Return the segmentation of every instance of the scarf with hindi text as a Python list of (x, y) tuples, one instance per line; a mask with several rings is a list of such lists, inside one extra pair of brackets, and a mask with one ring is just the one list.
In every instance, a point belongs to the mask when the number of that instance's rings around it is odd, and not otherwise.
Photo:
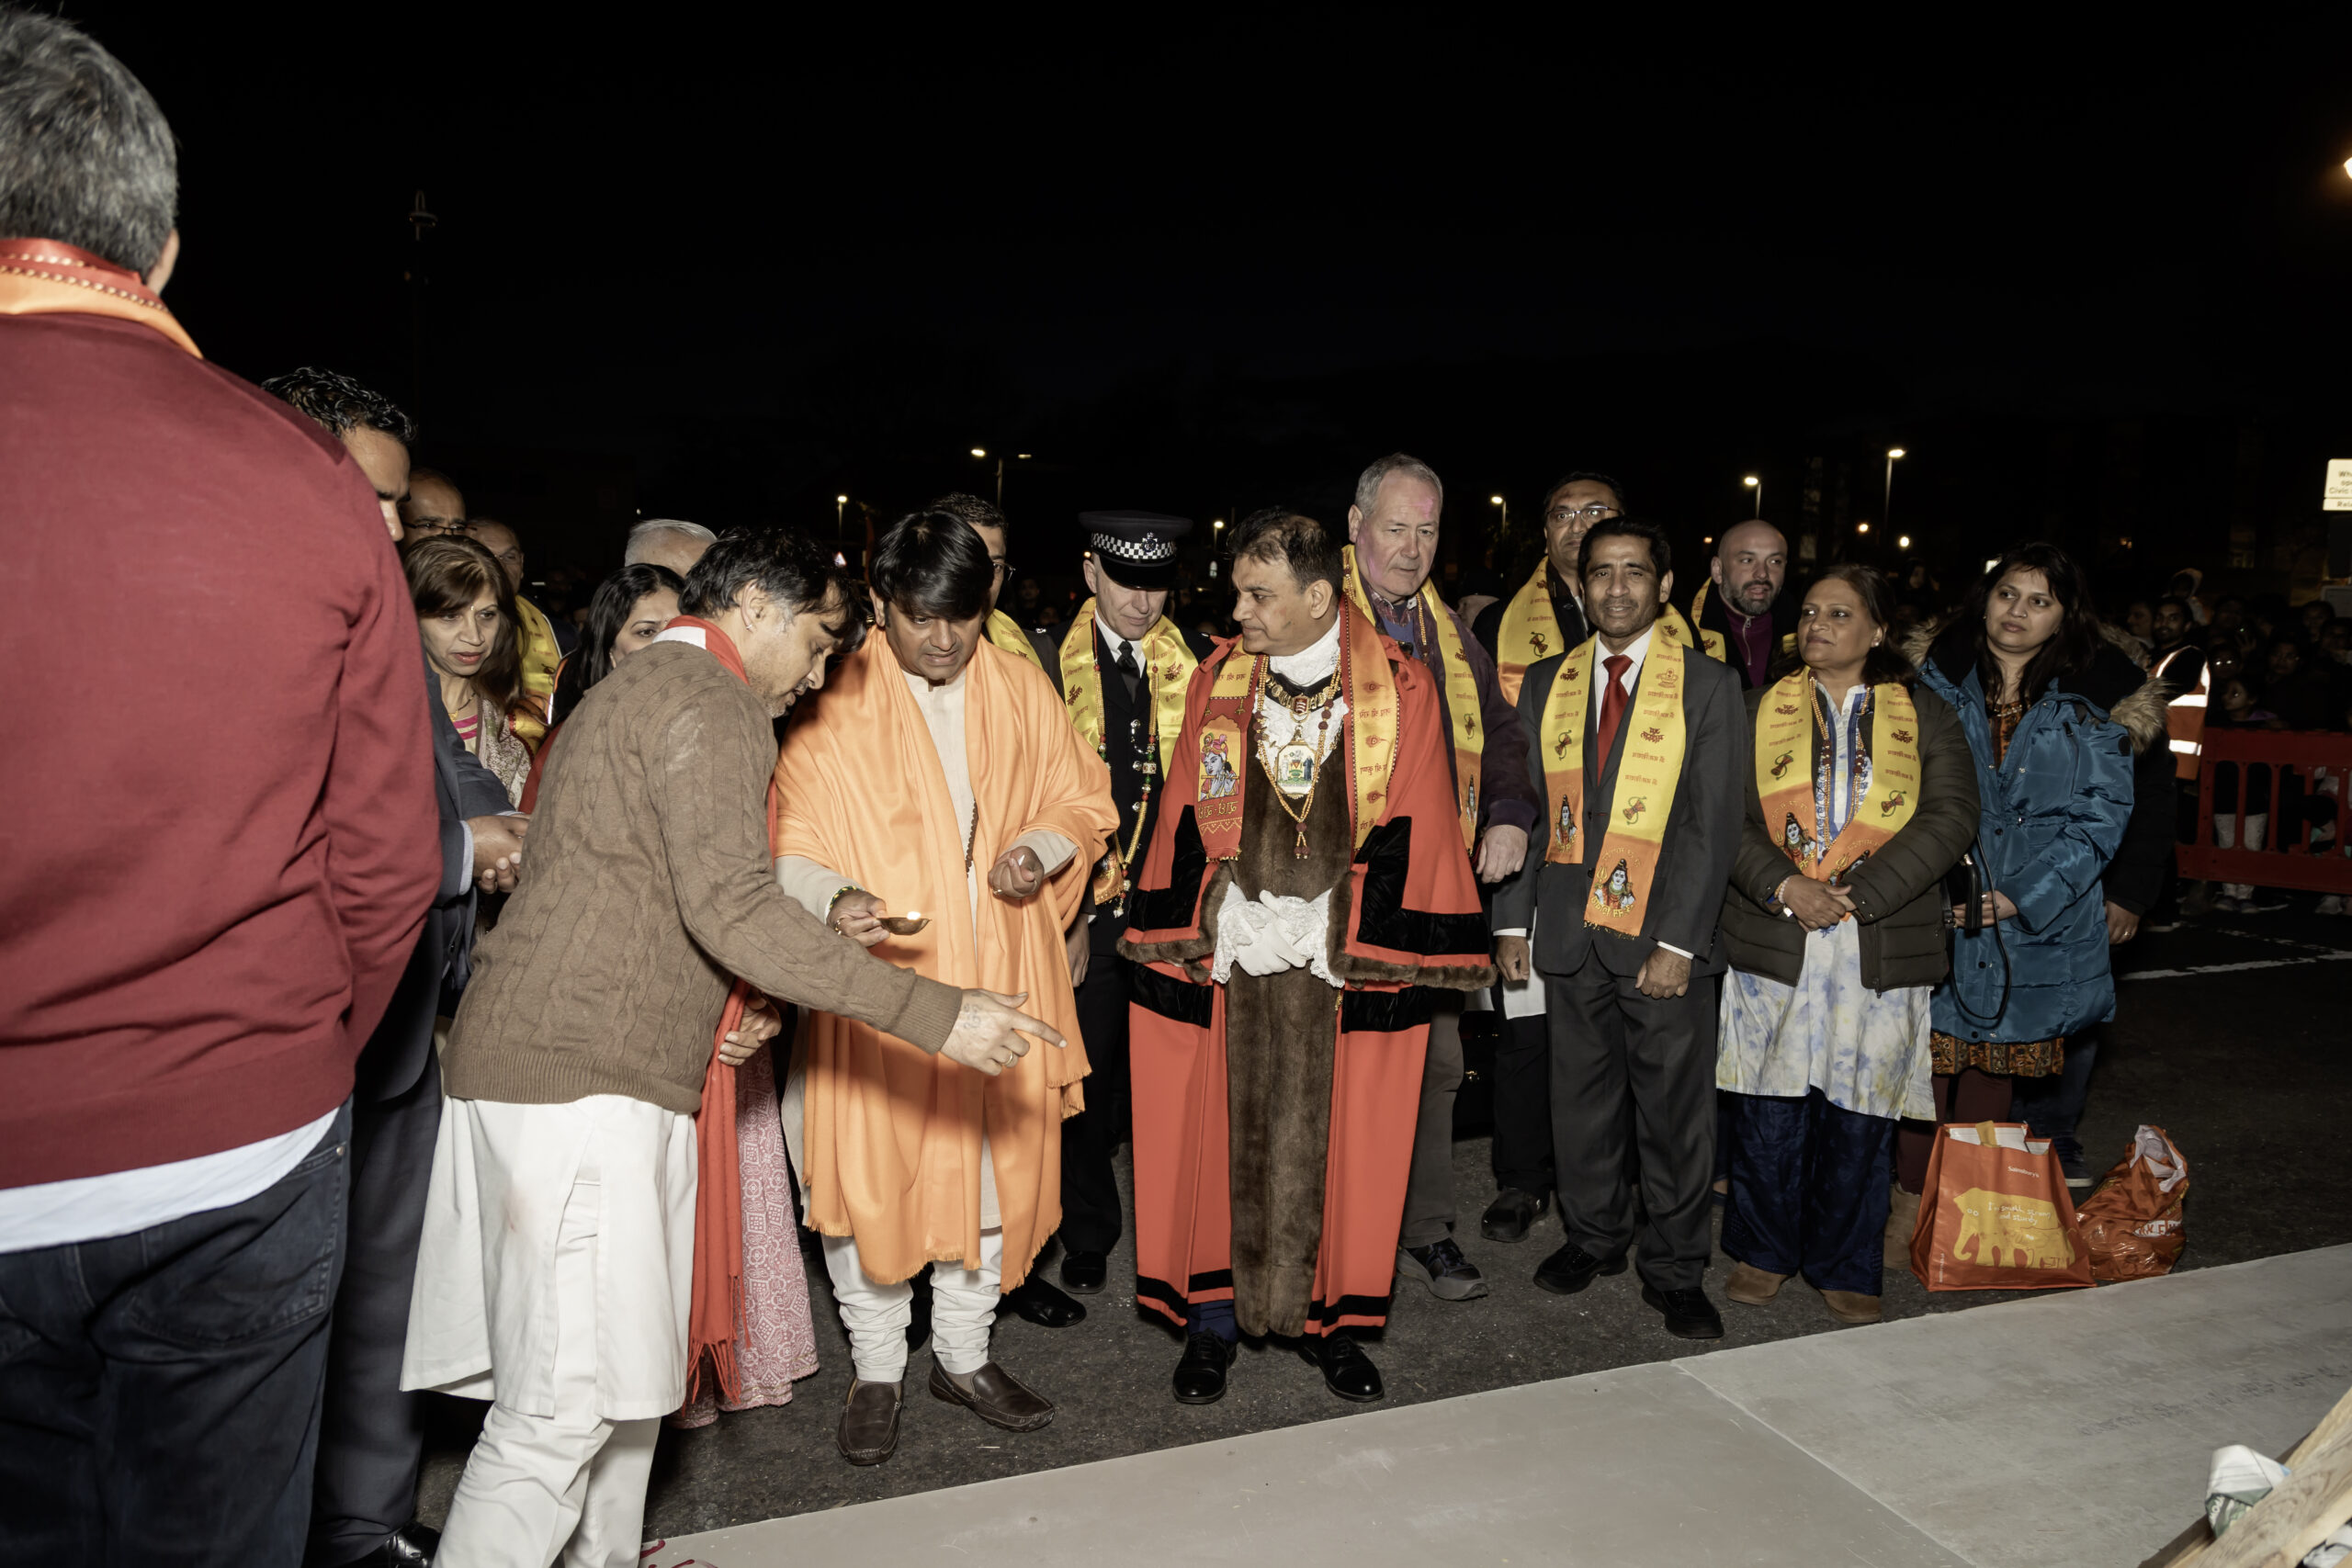
[[(1478, 779), (1483, 749), (1479, 732), (1480, 702), (1474, 673), (1453, 619), (1428, 581), (1424, 581), (1414, 600), (1417, 621), (1431, 628), (1427, 635), (1439, 654), (1454, 765), (1455, 799), (1465, 850), (1475, 849), (1478, 817)], [(1343, 579), (1349, 599), (1377, 629), (1382, 623), (1363, 580), (1353, 545), (1343, 547)], [(1418, 647), (1413, 651), (1426, 665), (1429, 648)]]
[[(1678, 645), (1658, 636), (1644, 660), (1611, 754), (1617, 759), (1616, 781), (1583, 918), (1587, 926), (1633, 939), (1640, 934), (1688, 741), (1681, 694), (1686, 671)], [(1576, 840), (1584, 821), (1584, 746), (1590, 717), (1598, 637), (1580, 643), (1565, 660), (1544, 701), (1542, 745), (1549, 810), (1545, 859), (1549, 863), (1577, 864), (1582, 861)]]
[(1815, 881), (1836, 882), (1903, 829), (1915, 812), (1920, 779), (1917, 711), (1910, 693), (1897, 682), (1871, 686), (1867, 700), (1872, 709), (1867, 802), (1876, 809), (1855, 811), (1831, 842), (1823, 844), (1812, 765), (1816, 734), (1815, 683), (1810, 669), (1799, 669), (1768, 689), (1758, 708), (1754, 741), (1756, 780), (1768, 830), (1800, 872)]

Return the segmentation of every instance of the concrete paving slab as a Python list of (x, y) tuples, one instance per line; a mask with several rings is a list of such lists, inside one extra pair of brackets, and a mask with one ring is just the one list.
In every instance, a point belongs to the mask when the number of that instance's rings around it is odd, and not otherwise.
[(1453, 1399), (673, 1539), (646, 1562), (662, 1568), (686, 1561), (726, 1568), (929, 1560), (989, 1568), (1097, 1568), (1106, 1561), (1422, 1567), (1430, 1562), (1578, 1565), (1869, 1563), (1880, 1568), (1951, 1568), (1962, 1561), (1675, 1366), (1654, 1364)]
[(2194, 1518), (2213, 1448), (2236, 1441), (2276, 1454), (2301, 1438), (2352, 1384), (2352, 1247), (2337, 1247), (2135, 1282), (2046, 1295), (1977, 1309), (1690, 1358), (1676, 1364), (1969, 1562), (1991, 1568), (2038, 1568), (2049, 1562), (2136, 1564)]

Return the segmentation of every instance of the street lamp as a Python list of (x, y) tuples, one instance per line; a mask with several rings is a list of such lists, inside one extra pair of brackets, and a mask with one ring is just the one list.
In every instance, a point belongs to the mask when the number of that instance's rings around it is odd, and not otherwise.
[(1906, 456), (1904, 448), (1897, 446), (1889, 448), (1886, 454), (1885, 482), (1882, 511), (1883, 517), (1891, 514), (1891, 498), (1892, 481), (1895, 461)]
[(1908, 535), (1898, 536), (1897, 544), (1899, 550), (1907, 550), (1911, 546), (1912, 541)]
[[(1005, 460), (1004, 455), (999, 454), (995, 465), (995, 504), (1001, 509)], [(988, 459), (989, 454), (985, 447), (976, 446), (969, 449), (971, 456), (977, 459)], [(1029, 460), (1032, 455), (1023, 453), (1014, 455), (1015, 460)]]
[(1866, 536), (1870, 533), (1871, 525), (1868, 522), (1863, 522), (1857, 525), (1857, 531), (1859, 535)]
[(1756, 491), (1754, 516), (1760, 521), (1761, 515), (1761, 486), (1760, 478), (1756, 475), (1747, 475), (1744, 479), (1744, 485)]
[(848, 498), (846, 494), (836, 494), (837, 518), (837, 537), (844, 527), (843, 513)]
[(1499, 494), (1490, 496), (1490, 503), (1500, 509), (1500, 515), (1498, 533), (1508, 536), (1508, 505), (1507, 499)]
[(1223, 518), (1213, 519), (1212, 529), (1212, 553), (1208, 565), (1208, 576), (1212, 581), (1217, 577), (1218, 557), (1221, 551), (1221, 535), (1226, 524)]

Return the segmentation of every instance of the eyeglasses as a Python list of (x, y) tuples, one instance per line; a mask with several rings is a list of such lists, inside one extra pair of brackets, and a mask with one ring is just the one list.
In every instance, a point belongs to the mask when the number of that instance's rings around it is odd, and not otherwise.
[(1546, 513), (1546, 522), (1557, 524), (1572, 523), (1580, 520), (1589, 525), (1619, 514), (1618, 508), (1601, 503), (1591, 503), (1580, 508), (1557, 507)]
[(1012, 564), (1007, 558), (991, 558), (992, 569), (995, 576), (1001, 579), (1010, 574), (1013, 569)]

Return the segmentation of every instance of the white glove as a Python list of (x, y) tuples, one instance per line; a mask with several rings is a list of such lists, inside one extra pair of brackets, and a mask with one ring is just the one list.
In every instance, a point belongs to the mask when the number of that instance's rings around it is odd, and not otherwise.
[(1237, 962), (1247, 974), (1261, 976), (1306, 966), (1329, 984), (1339, 984), (1329, 973), (1325, 953), (1329, 918), (1329, 894), (1311, 900), (1263, 892), (1257, 900), (1249, 899), (1236, 885), (1228, 884), (1219, 909), (1219, 935), (1211, 975), (1216, 981), (1225, 983)]

